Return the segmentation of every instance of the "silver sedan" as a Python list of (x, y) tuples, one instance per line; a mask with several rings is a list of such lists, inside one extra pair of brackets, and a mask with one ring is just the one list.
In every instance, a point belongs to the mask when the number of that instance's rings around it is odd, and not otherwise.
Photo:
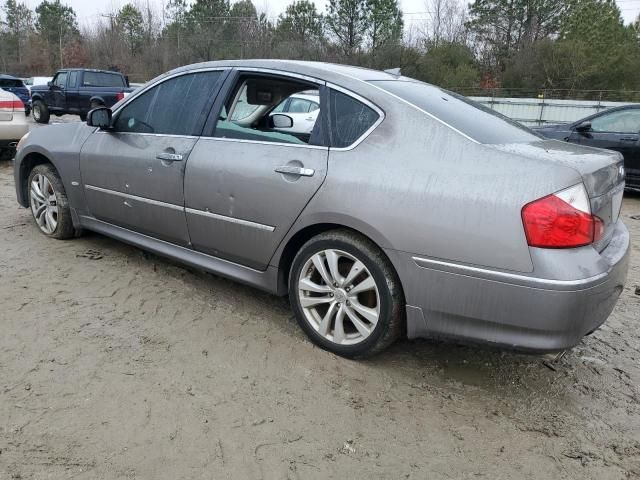
[[(91, 111), (86, 123), (53, 125), (32, 132), (20, 141), (15, 163), (15, 181), (18, 203), (29, 208), (42, 234), (68, 240), (82, 230), (92, 230), (279, 295), (288, 295), (299, 324), (313, 342), (342, 356), (361, 357), (379, 352), (401, 336), (453, 338), (539, 351), (553, 351), (573, 346), (607, 319), (624, 285), (628, 264), (629, 235), (619, 216), (624, 184), (622, 157), (617, 153), (542, 139), (533, 132), (455, 94), (397, 74), (329, 64), (264, 60), (214, 62), (179, 68), (158, 77), (110, 109), (101, 108)], [(307, 90), (317, 91), (320, 108), (314, 127), (308, 133), (297, 133), (287, 112), (273, 112), (286, 98)]]

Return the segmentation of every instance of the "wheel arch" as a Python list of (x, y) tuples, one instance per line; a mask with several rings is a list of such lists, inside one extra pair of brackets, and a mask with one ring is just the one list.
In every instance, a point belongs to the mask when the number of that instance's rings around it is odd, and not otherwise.
[(89, 101), (89, 105), (91, 105), (93, 102), (100, 103), (103, 107), (105, 104), (104, 98), (98, 95), (95, 95), (91, 97)]
[(388, 245), (385, 237), (371, 227), (363, 223), (362, 225), (355, 225), (351, 222), (343, 221), (346, 219), (331, 219), (334, 221), (325, 221), (314, 223), (308, 223), (291, 232), (283, 242), (274, 255), (270, 265), (277, 266), (278, 270), (278, 292), (285, 296), (288, 290), (288, 281), (289, 273), (295, 257), (300, 248), (309, 240), (315, 236), (328, 231), (335, 230), (346, 230), (358, 234), (369, 241), (379, 249), (397, 273), (395, 266), (383, 249)]
[(55, 164), (45, 155), (39, 152), (30, 152), (29, 154), (25, 155), (20, 164), (19, 171), (19, 177), (20, 189), (18, 201), (25, 208), (29, 206), (28, 191), (29, 193), (28, 182), (29, 176), (31, 172), (36, 166), (44, 164), (50, 164), (57, 170)]

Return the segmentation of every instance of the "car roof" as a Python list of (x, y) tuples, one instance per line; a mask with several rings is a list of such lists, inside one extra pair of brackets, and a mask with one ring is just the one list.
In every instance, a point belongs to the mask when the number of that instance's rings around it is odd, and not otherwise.
[(0, 74), (0, 79), (7, 79), (18, 80), (22, 80), (21, 78), (6, 74)]

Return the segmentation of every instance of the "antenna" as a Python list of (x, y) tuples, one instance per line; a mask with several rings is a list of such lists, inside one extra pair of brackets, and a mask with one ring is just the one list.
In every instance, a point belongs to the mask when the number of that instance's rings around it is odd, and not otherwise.
[(401, 75), (401, 70), (398, 66), (398, 68), (388, 69), (384, 70), (384, 72), (392, 75), (396, 77), (400, 77)]

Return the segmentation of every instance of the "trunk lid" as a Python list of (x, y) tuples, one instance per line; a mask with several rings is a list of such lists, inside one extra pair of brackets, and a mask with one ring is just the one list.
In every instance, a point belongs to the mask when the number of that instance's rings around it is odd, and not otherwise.
[(498, 145), (494, 148), (521, 156), (546, 161), (574, 169), (580, 174), (590, 199), (591, 212), (603, 221), (605, 228), (604, 235), (594, 246), (598, 251), (602, 251), (608, 245), (620, 213), (624, 188), (624, 167), (622, 155), (617, 152), (572, 144), (555, 140), (541, 140), (536, 142)]

